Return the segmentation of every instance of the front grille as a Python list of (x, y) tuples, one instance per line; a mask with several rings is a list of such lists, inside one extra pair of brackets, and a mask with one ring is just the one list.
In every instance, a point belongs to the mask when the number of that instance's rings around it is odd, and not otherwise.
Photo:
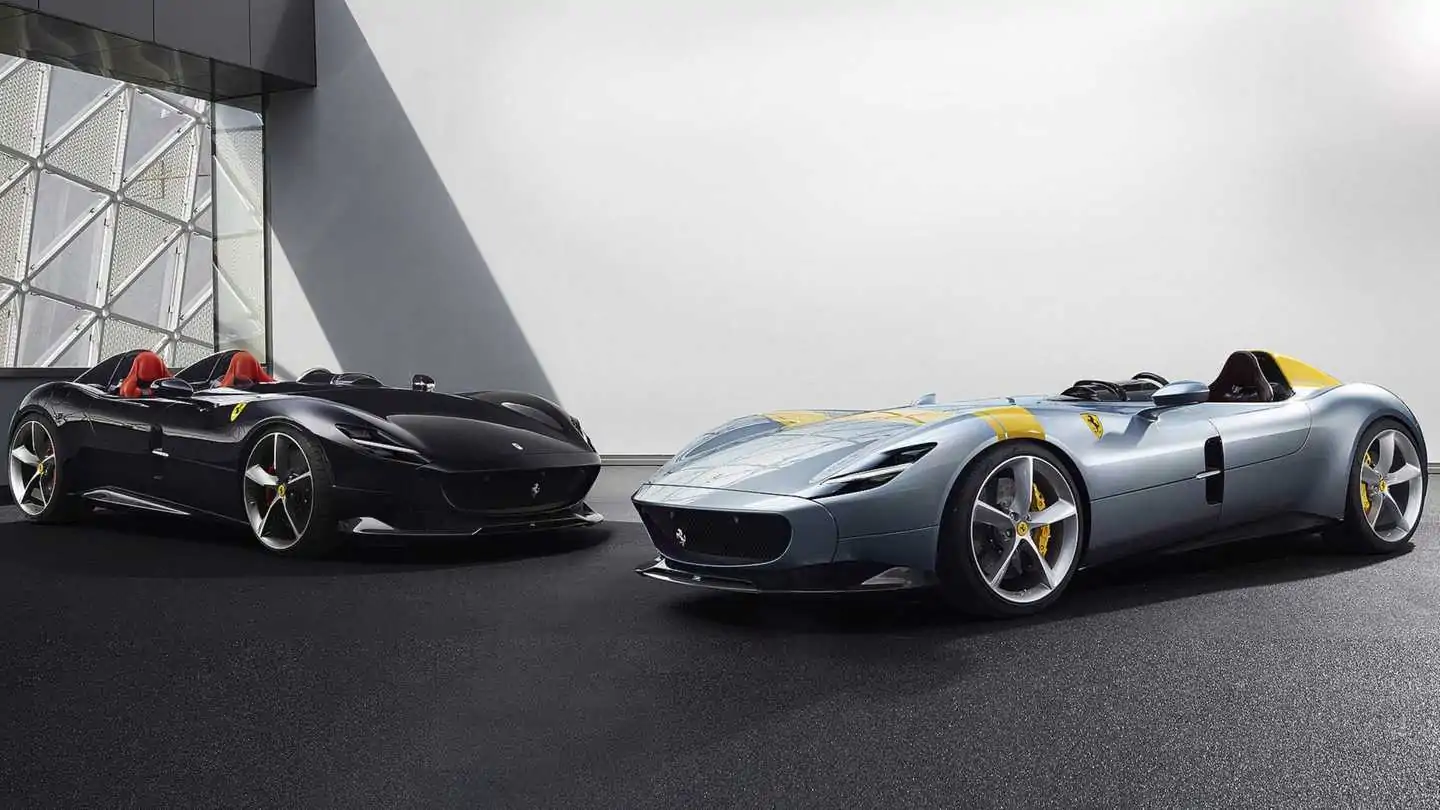
[(783, 555), (790, 542), (791, 526), (783, 515), (764, 513), (729, 512), (693, 509), (680, 509), (650, 505), (638, 505), (638, 511), (656, 547), (665, 555), (673, 559), (701, 564), (751, 564), (771, 561)]
[(583, 499), (598, 476), (598, 465), (584, 466), (450, 474), (443, 486), (444, 494), (452, 506), (459, 510), (497, 514), (520, 514), (544, 512), (567, 507)]

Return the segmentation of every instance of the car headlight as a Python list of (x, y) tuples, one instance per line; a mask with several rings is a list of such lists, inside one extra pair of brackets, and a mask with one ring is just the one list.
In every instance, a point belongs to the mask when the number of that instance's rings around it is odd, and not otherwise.
[(820, 484), (818, 498), (865, 491), (879, 487), (891, 481), (908, 469), (936, 446), (933, 442), (890, 451), (865, 469), (842, 474), (826, 479)]
[(427, 459), (418, 451), (406, 446), (397, 439), (369, 426), (337, 424), (337, 429), (352, 442), (371, 454), (395, 460), (409, 461), (417, 463), (428, 463)]

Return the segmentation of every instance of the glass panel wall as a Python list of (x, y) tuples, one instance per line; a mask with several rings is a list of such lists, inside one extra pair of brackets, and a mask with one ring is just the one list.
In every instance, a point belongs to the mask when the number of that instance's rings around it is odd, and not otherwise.
[(83, 367), (133, 347), (156, 350), (175, 369), (222, 348), (247, 348), (266, 361), (266, 281), (262, 118), (255, 107), (220, 105), (35, 62), (0, 55), (0, 367)]
[(265, 216), (264, 127), (259, 98), (215, 104), (214, 108), (215, 226), (217, 282), (215, 299), (219, 349), (245, 349), (263, 362), (267, 362), (267, 306)]

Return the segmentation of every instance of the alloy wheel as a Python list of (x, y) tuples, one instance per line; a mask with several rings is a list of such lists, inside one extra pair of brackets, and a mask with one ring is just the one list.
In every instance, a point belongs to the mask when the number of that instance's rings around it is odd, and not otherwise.
[(1419, 518), (1423, 505), (1425, 478), (1415, 446), (1406, 434), (1393, 428), (1378, 433), (1360, 460), (1360, 500), (1366, 522), (1379, 538), (1387, 542), (1399, 542), (1409, 535)]
[(1028, 604), (1044, 598), (1061, 585), (1077, 562), (1081, 529), (1075, 495), (1069, 481), (1053, 464), (1037, 456), (1023, 455), (1008, 459), (991, 471), (980, 488), (971, 510), (971, 556), (982, 579), (997, 596), (1013, 604)]
[(296, 440), (286, 433), (277, 431), (261, 438), (251, 450), (243, 478), (244, 502), (248, 520), (256, 537), (269, 548), (280, 551), (291, 548), (304, 536), (313, 515), (313, 481), (311, 467), (304, 450)]
[(19, 426), (13, 438), (9, 458), (9, 480), (11, 491), (16, 503), (27, 515), (36, 516), (44, 512), (55, 493), (56, 475), (56, 463), (53, 439), (46, 427), (36, 420), (30, 420)]

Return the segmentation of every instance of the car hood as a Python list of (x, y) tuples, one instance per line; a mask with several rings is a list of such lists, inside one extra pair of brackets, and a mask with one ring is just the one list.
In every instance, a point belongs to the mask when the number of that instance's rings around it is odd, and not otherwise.
[(681, 452), (649, 479), (648, 484), (735, 490), (767, 494), (795, 494), (858, 460), (887, 446), (901, 446), (912, 435), (918, 443), (944, 423), (972, 417), (982, 409), (1039, 403), (1039, 397), (976, 400), (956, 403), (872, 411), (793, 411), (777, 412), (741, 420), (704, 437)]
[(434, 461), (477, 468), (508, 464), (523, 455), (592, 452), (565, 415), (524, 402), (486, 401), (469, 395), (384, 388), (343, 387), (295, 394), (332, 402), (369, 415), (398, 428), (399, 437)]

